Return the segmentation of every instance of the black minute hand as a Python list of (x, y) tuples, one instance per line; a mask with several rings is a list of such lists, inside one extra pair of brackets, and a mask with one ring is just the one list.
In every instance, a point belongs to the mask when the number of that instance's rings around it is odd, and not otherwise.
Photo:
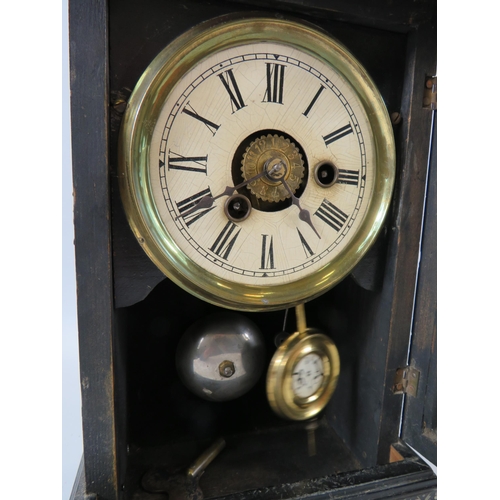
[(320, 240), (321, 237), (315, 228), (312, 222), (311, 218), (310, 213), (307, 209), (303, 209), (300, 205), (300, 203), (298, 199), (293, 193), (284, 179), (282, 179), (281, 182), (290, 195), (292, 200), (292, 204), (296, 205), (299, 209), (299, 219), (307, 223), (313, 230)]

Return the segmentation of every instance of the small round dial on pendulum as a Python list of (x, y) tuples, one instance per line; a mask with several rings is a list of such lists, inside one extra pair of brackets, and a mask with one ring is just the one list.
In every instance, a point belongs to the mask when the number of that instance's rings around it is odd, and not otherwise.
[(320, 356), (314, 353), (309, 353), (300, 359), (295, 366), (292, 375), (292, 388), (295, 395), (300, 398), (308, 398), (314, 394), (315, 394), (322, 384), (324, 375), (323, 370), (323, 362)]

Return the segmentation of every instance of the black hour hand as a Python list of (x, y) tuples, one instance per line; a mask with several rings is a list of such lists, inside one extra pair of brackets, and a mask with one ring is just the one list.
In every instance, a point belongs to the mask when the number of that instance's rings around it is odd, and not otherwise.
[(176, 220), (181, 217), (185, 217), (199, 210), (206, 209), (212, 207), (215, 200), (223, 196), (231, 196), (234, 192), (236, 188), (234, 187), (227, 186), (223, 192), (214, 197), (209, 195), (204, 196), (198, 201), (196, 205), (187, 211), (177, 216)]
[(177, 216), (175, 220), (179, 219), (181, 217), (185, 217), (199, 210), (206, 209), (212, 207), (214, 201), (223, 196), (232, 196), (237, 190), (258, 179), (266, 175), (266, 171), (264, 169), (263, 171), (249, 179), (241, 183), (234, 187), (230, 186), (226, 186), (225, 190), (221, 193), (214, 197), (209, 195), (204, 196), (200, 199), (196, 205), (189, 210)]

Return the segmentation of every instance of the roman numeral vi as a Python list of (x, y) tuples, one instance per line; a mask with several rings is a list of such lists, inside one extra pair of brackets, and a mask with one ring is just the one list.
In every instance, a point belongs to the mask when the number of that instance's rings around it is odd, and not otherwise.
[(261, 265), (260, 269), (275, 269), (274, 262), (273, 237), (271, 236), (268, 243), (268, 235), (262, 234), (262, 246), (261, 261)]

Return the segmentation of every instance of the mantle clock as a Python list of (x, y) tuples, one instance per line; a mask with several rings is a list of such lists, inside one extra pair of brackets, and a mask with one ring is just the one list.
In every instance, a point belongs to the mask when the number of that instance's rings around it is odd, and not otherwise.
[(183, 3), (69, 0), (75, 244), (84, 451), (71, 499), (104, 500), (358, 498), (437, 499), (436, 475), (420, 455), (437, 464), (436, 377), (436, 2), (294, 1), (187, 0)]

